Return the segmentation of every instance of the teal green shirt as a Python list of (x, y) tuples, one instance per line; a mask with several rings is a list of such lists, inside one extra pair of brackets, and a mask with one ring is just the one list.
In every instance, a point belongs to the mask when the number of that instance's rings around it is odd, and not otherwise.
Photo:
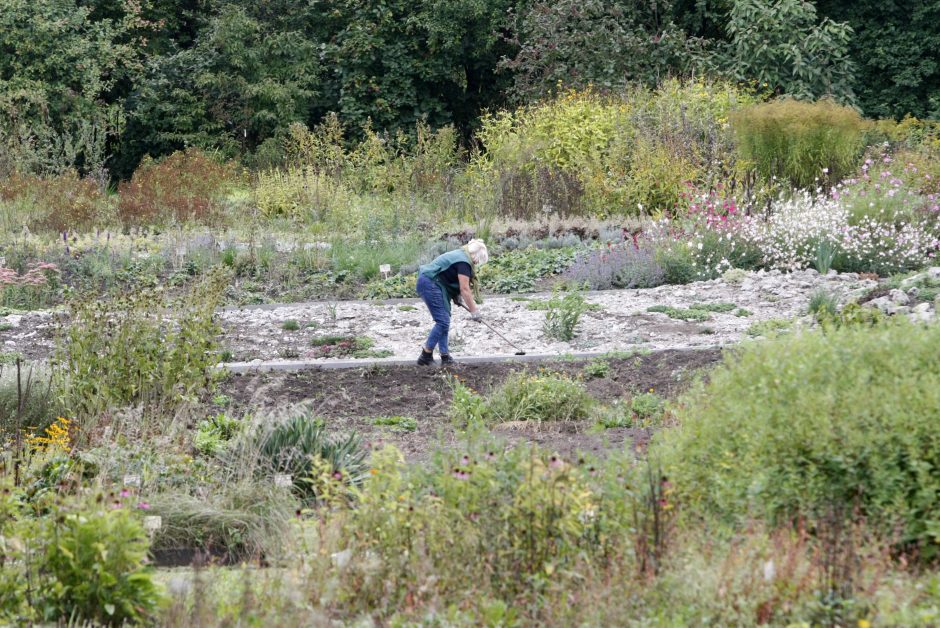
[(466, 252), (462, 249), (457, 249), (442, 254), (429, 263), (419, 267), (419, 274), (425, 276), (439, 285), (443, 292), (447, 306), (449, 312), (451, 308), (451, 301), (455, 300), (460, 294), (460, 289), (459, 282), (447, 282), (443, 276), (443, 271), (458, 262), (464, 262), (469, 264), (473, 269), (473, 264)]

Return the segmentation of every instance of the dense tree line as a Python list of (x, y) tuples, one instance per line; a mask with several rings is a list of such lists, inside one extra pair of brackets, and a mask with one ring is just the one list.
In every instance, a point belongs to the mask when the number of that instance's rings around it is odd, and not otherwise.
[(368, 124), (380, 131), (412, 130), (421, 118), (434, 127), (452, 123), (468, 138), (482, 110), (529, 102), (567, 87), (615, 90), (630, 84), (653, 84), (664, 77), (708, 74), (765, 85), (766, 89), (807, 99), (830, 95), (876, 117), (938, 117), (940, 107), (940, 0), (859, 0), (855, 2), (779, 0), (6, 0), (0, 12), (0, 139), (8, 160), (46, 171), (72, 162), (82, 169), (126, 176), (145, 154), (162, 155), (187, 145), (209, 146), (258, 166), (276, 162), (284, 130), (294, 121), (314, 125), (329, 112), (336, 112), (352, 135)]

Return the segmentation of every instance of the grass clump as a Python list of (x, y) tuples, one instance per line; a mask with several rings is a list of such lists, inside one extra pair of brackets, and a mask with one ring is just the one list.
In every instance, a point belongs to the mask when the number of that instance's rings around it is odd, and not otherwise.
[(383, 416), (381, 417), (376, 417), (372, 419), (372, 424), (376, 426), (385, 426), (390, 427), (398, 431), (411, 432), (417, 430), (417, 421), (414, 417), (396, 416)]
[(835, 314), (838, 310), (838, 300), (837, 296), (824, 290), (818, 290), (812, 294), (808, 306), (808, 312), (814, 315), (818, 318), (824, 316)]
[(741, 318), (746, 317), (750, 317), (753, 313), (744, 308), (739, 308), (735, 310), (734, 315)]
[(288, 530), (288, 524), (297, 509), (297, 501), (289, 492), (275, 487), (273, 483), (243, 479), (237, 482), (214, 487), (201, 497), (177, 492), (160, 493), (150, 498), (150, 513), (162, 517), (162, 527), (153, 535), (152, 550), (157, 555), (198, 549), (231, 564), (270, 556), (276, 552)]
[(775, 335), (790, 330), (793, 322), (785, 319), (769, 319), (753, 323), (746, 331), (746, 334), (751, 337), (770, 336)]
[(281, 326), (282, 330), (287, 331), (297, 331), (300, 329), (300, 325), (298, 321), (291, 319), (283, 322)]
[(278, 474), (290, 475), (296, 492), (307, 501), (317, 497), (313, 483), (316, 459), (328, 463), (329, 473), (338, 474), (348, 484), (358, 484), (362, 479), (365, 468), (366, 453), (357, 434), (350, 434), (343, 438), (335, 438), (328, 435), (321, 419), (304, 414), (299, 414), (258, 431), (248, 441), (251, 451), (257, 452), (254, 458), (261, 473), (267, 476)]
[(478, 421), (483, 423), (558, 422), (582, 420), (587, 418), (594, 403), (581, 382), (560, 374), (545, 372), (533, 373), (518, 371), (507, 377), (502, 384), (484, 398), (454, 377), (454, 396), (452, 402), (452, 414), (460, 423), (467, 424)]
[(725, 313), (730, 312), (737, 307), (734, 303), (724, 302), (718, 302), (716, 303), (693, 303), (688, 309), (693, 310), (697, 310), (714, 313)]
[(774, 177), (785, 180), (800, 188), (814, 188), (823, 178), (838, 182), (853, 172), (862, 153), (866, 123), (856, 110), (825, 100), (813, 103), (787, 99), (780, 99), (744, 108), (730, 115), (741, 156), (768, 182)]
[(700, 322), (710, 320), (711, 317), (709, 312), (701, 309), (685, 309), (662, 305), (655, 305), (647, 308), (647, 312), (662, 313), (666, 314), (669, 318), (677, 320), (692, 321)]
[(925, 559), (936, 556), (940, 513), (935, 497), (940, 491), (940, 449), (936, 445), (936, 418), (940, 413), (940, 327), (915, 326), (904, 321), (869, 328), (856, 326), (821, 332), (808, 332), (743, 347), (685, 397), (678, 411), (680, 426), (661, 435), (650, 454), (662, 458), (666, 472), (689, 509), (735, 524), (758, 514), (779, 523), (835, 507), (849, 514), (855, 510), (887, 535), (900, 529), (902, 542), (918, 543)]

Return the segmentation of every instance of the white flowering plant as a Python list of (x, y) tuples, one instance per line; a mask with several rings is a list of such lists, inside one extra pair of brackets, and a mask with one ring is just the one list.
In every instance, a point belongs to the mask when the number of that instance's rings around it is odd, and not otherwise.
[(850, 201), (859, 199), (861, 187), (855, 181), (835, 189), (830, 194), (801, 192), (777, 199), (766, 212), (748, 215), (739, 210), (733, 199), (722, 198), (714, 193), (700, 195), (690, 205), (690, 212), (681, 218), (659, 220), (646, 234), (656, 245), (661, 257), (671, 260), (683, 255), (689, 261), (689, 280), (712, 279), (731, 267), (750, 269), (764, 268), (791, 271), (814, 267), (824, 272), (830, 268), (846, 272), (872, 272), (884, 275), (923, 267), (936, 259), (940, 250), (940, 222), (928, 203), (915, 202), (916, 196), (900, 185), (895, 186), (889, 175), (887, 184), (900, 191), (884, 198), (892, 199), (901, 192), (907, 200), (895, 207), (885, 203), (872, 213), (853, 211)]

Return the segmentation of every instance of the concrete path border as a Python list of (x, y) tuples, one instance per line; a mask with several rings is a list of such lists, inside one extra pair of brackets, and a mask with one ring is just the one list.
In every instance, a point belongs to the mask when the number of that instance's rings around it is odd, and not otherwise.
[[(301, 360), (273, 360), (258, 362), (224, 363), (217, 368), (238, 374), (275, 371), (286, 372), (319, 369), (325, 370), (363, 368), (378, 366), (400, 367), (405, 366), (416, 366), (416, 359), (389, 358), (369, 359), (325, 360), (321, 359)], [(543, 353), (520, 355), (465, 356), (458, 359), (458, 363), (467, 365), (506, 362), (528, 362), (570, 360), (587, 360), (610, 355), (616, 356), (618, 352), (582, 352), (558, 354), (549, 354)], [(636, 351), (635, 355), (646, 355), (651, 351)]]

